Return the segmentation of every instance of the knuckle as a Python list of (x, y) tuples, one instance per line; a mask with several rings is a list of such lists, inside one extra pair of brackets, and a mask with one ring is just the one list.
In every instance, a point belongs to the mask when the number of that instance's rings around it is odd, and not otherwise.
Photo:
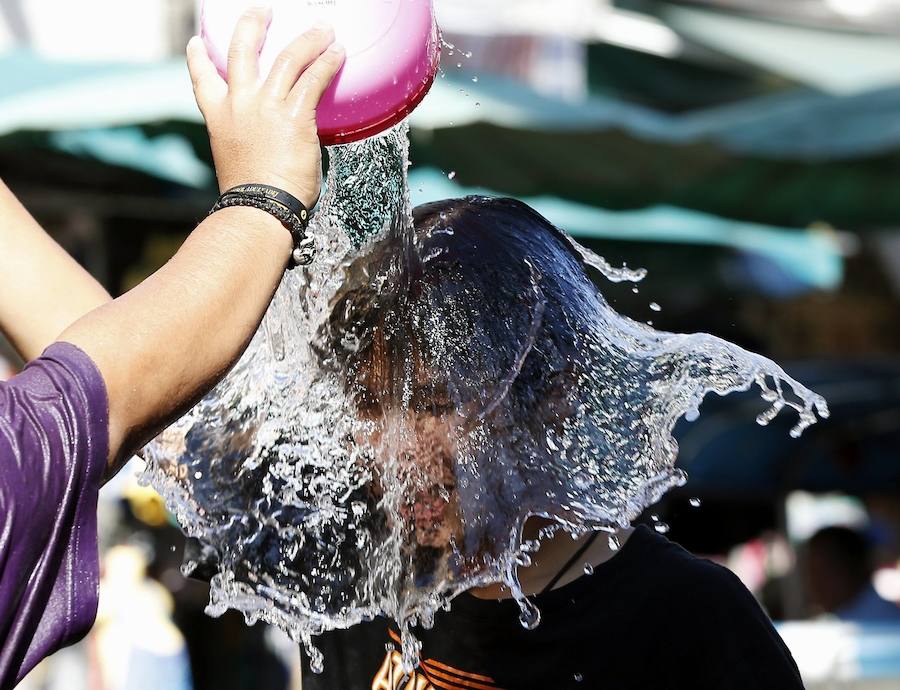
[(321, 67), (322, 70), (333, 70), (338, 63), (338, 56), (331, 51), (327, 51), (318, 58), (317, 62)]
[(343, 55), (334, 51), (328, 50), (321, 56), (320, 61), (323, 66), (323, 70), (325, 70), (330, 78), (340, 69), (344, 61)]
[(241, 57), (248, 53), (249, 47), (247, 43), (240, 39), (236, 39), (230, 44), (229, 51), (229, 57), (233, 58), (237, 57)]
[(287, 49), (277, 56), (273, 65), (272, 72), (278, 72), (291, 69), (299, 62), (299, 58), (295, 51)]
[(321, 84), (324, 78), (324, 76), (321, 69), (313, 65), (304, 75), (303, 80), (303, 85), (308, 88), (313, 88)]

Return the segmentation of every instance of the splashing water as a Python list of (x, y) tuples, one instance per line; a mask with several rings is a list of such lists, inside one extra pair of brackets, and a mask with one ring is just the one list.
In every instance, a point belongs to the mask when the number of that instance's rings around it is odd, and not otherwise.
[[(557, 231), (545, 243), (489, 219), (504, 209), (522, 211), (516, 204), (472, 197), (469, 203), (486, 225), (475, 235), (456, 220), (456, 212), (436, 209), (415, 227), (406, 182), (409, 146), (404, 124), (379, 138), (331, 149), (327, 191), (310, 228), (321, 250), (313, 266), (287, 273), (250, 347), (225, 380), (202, 402), (147, 449), (147, 480), (164, 495), (187, 535), (198, 538), (218, 571), (211, 583), (209, 613), (220, 616), (228, 607), (279, 626), (307, 647), (314, 670), (324, 662), (313, 646), (313, 636), (385, 614), (400, 625), (405, 668), (415, 667), (420, 649), (413, 626), (431, 627), (435, 611), (465, 589), (503, 582), (519, 603), (524, 627), (537, 626), (541, 615), (519, 587), (516, 571), (559, 528), (578, 536), (593, 528), (611, 532), (610, 548), (619, 548), (614, 534), (686, 477), (674, 467), (678, 448), (671, 432), (679, 417), (695, 418), (708, 391), (723, 395), (758, 385), (769, 406), (758, 421), (765, 424), (786, 407), (798, 412), (795, 436), (828, 412), (823, 400), (790, 378), (776, 364), (712, 336), (661, 333), (614, 312), (585, 273), (589, 266), (612, 282), (638, 282), (646, 272), (613, 266)], [(535, 541), (523, 539), (524, 523), (535, 515), (551, 521)]]

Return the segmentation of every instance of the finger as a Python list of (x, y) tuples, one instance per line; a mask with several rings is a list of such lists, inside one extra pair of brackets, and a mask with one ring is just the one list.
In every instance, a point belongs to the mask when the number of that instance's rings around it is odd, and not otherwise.
[(334, 40), (334, 32), (330, 27), (322, 26), (317, 26), (294, 40), (288, 47), (283, 50), (276, 60), (269, 74), (264, 87), (265, 92), (271, 97), (282, 101), (287, 98), (302, 72), (316, 59), (323, 53)]
[(221, 77), (209, 56), (203, 40), (199, 36), (194, 36), (187, 45), (187, 64), (191, 77), (194, 93), (201, 112), (206, 113), (208, 108), (214, 103), (222, 98), (227, 92), (227, 85)]
[(265, 39), (272, 14), (270, 9), (264, 8), (253, 8), (245, 12), (239, 20), (233, 35), (228, 54), (228, 83), (230, 90), (235, 91), (251, 88), (256, 84), (259, 77), (259, 54)]
[(315, 112), (321, 98), (343, 65), (345, 57), (345, 51), (342, 45), (334, 43), (311, 64), (301, 75), (292, 90), (288, 100), (292, 114), (296, 116), (304, 112), (311, 113)]

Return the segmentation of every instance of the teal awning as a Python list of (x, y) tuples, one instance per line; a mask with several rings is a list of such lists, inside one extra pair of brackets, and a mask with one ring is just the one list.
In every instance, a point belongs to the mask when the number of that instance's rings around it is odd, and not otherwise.
[[(562, 103), (508, 81), (483, 78), (476, 83), (451, 71), (435, 87), (412, 117), (414, 164), (459, 172), (462, 183), (520, 197), (555, 197), (587, 207), (627, 210), (658, 206), (676, 207), (775, 227), (802, 227), (819, 220), (849, 230), (900, 223), (900, 88), (840, 98), (807, 92), (782, 94), (680, 115), (671, 115), (615, 99), (594, 97), (579, 103)], [(45, 141), (63, 151), (142, 171), (179, 184), (203, 188), (211, 182), (201, 123), (182, 60), (156, 65), (88, 64), (78, 65), (47, 62), (26, 51), (0, 56), (0, 67), (7, 76), (0, 84), (0, 135), (7, 135), (4, 145), (15, 146), (9, 135), (20, 130), (46, 132)]]
[[(732, 154), (783, 159), (826, 159), (870, 156), (900, 149), (900, 87), (869, 91), (849, 97), (838, 97), (804, 90), (751, 99), (740, 103), (673, 115), (612, 98), (593, 97), (570, 103), (546, 97), (516, 82), (483, 76), (476, 82), (450, 68), (447, 77), (437, 80), (431, 92), (410, 119), (413, 128), (432, 130), (484, 124), (515, 130), (566, 133), (602, 133), (622, 131), (639, 140), (679, 146), (710, 143)], [(26, 51), (0, 55), (0, 68), (5, 76), (0, 83), (0, 135), (24, 129), (46, 131), (101, 128), (162, 121), (201, 122), (183, 60), (147, 65), (48, 62)]]

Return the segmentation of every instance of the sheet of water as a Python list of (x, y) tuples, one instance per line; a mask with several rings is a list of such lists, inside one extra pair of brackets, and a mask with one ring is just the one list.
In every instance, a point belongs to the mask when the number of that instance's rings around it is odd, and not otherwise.
[[(148, 448), (146, 480), (161, 492), (187, 534), (199, 539), (216, 565), (208, 612), (216, 616), (231, 608), (281, 627), (306, 646), (315, 670), (324, 662), (312, 643), (315, 635), (383, 615), (394, 619), (402, 632), (405, 664), (411, 669), (419, 658), (414, 626), (431, 626), (435, 611), (467, 588), (502, 582), (514, 593), (527, 628), (538, 624), (540, 615), (518, 586), (516, 570), (540, 544), (522, 540), (524, 522), (531, 516), (543, 516), (571, 533), (622, 528), (686, 477), (674, 467), (678, 448), (671, 432), (679, 417), (696, 418), (706, 393), (726, 394), (758, 386), (767, 406), (758, 421), (765, 425), (786, 407), (798, 414), (793, 436), (829, 413), (823, 400), (790, 378), (774, 363), (712, 336), (663, 333), (616, 313), (585, 275), (584, 266), (615, 282), (641, 280), (644, 272), (616, 268), (571, 240), (557, 255), (502, 266), (495, 276), (488, 262), (476, 272), (504, 313), (486, 313), (477, 289), (422, 278), (443, 267), (460, 236), (448, 221), (415, 233), (406, 183), (408, 144), (405, 124), (376, 139), (331, 149), (327, 191), (310, 227), (321, 251), (312, 267), (287, 272), (257, 335), (235, 368), (209, 396)], [(374, 377), (372, 364), (360, 364), (376, 342), (391, 371)], [(527, 390), (528, 381), (551, 381), (553, 389)]]

